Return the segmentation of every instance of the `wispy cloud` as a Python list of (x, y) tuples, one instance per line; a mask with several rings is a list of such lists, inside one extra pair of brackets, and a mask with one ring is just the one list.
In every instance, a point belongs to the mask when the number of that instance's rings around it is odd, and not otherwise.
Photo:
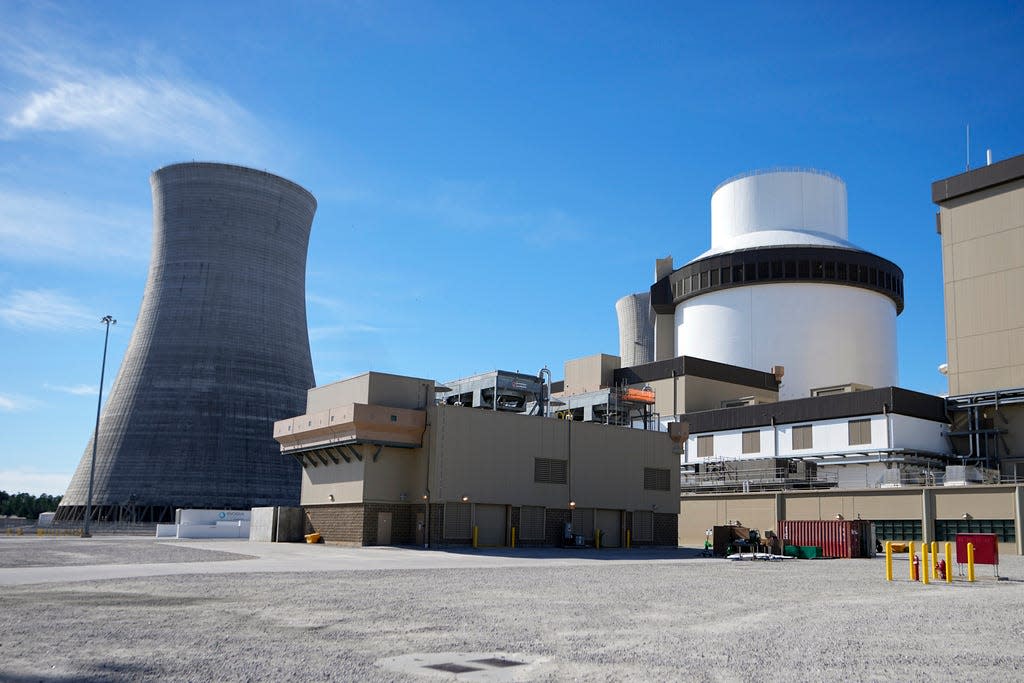
[(44, 384), (44, 388), (53, 391), (79, 396), (94, 396), (98, 394), (98, 390), (96, 386), (84, 384), (70, 385), (72, 386)]
[(38, 400), (20, 395), (14, 394), (0, 394), (0, 412), (11, 413), (24, 412), (35, 408), (41, 404)]
[(151, 219), (148, 212), (127, 206), (105, 205), (59, 197), (35, 195), (0, 189), (0, 254), (5, 258), (34, 261), (38, 260), (86, 263), (99, 259), (128, 259), (142, 264), (149, 256), (149, 236)]
[(376, 326), (363, 323), (347, 323), (343, 324), (316, 326), (309, 327), (309, 336), (311, 341), (322, 341), (326, 339), (346, 337), (361, 334), (378, 334), (386, 332), (386, 328)]
[(49, 330), (53, 331), (98, 328), (100, 317), (74, 299), (56, 290), (38, 289), (36, 290), (14, 290), (0, 300), (0, 319), (5, 325), (16, 329)]
[(53, 495), (63, 495), (69, 485), (72, 474), (71, 472), (42, 472), (21, 468), (0, 470), (0, 488), (10, 493), (28, 493), (34, 495), (48, 494)]
[(135, 153), (139, 150), (172, 150), (180, 154), (258, 161), (265, 134), (254, 116), (224, 91), (174, 72), (140, 50), (136, 53), (121, 49), (116, 56), (100, 53), (96, 47), (77, 45), (72, 37), (51, 29), (50, 35), (32, 34), (31, 40), (0, 30), (0, 68), (18, 78), (0, 102), (3, 125), (0, 136), (10, 139), (32, 134), (78, 133), (93, 137), (114, 152)]
[[(306, 298), (309, 305), (314, 308), (321, 309), (320, 314), (312, 317), (321, 319), (325, 322), (310, 323), (308, 332), (311, 341), (315, 342), (327, 339), (350, 337), (356, 335), (372, 335), (387, 332), (388, 328), (375, 325), (361, 321), (360, 306), (354, 305), (345, 299), (320, 295), (313, 293), (307, 293)], [(345, 321), (337, 321), (341, 317)]]

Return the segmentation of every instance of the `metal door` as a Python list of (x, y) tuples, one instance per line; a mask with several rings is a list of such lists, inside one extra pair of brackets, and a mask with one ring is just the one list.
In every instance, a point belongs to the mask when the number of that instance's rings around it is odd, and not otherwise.
[(621, 513), (617, 510), (612, 510), (600, 509), (596, 511), (596, 525), (601, 533), (601, 543), (602, 547), (621, 547)]
[(506, 508), (502, 505), (491, 505), (477, 504), (475, 511), (476, 518), (475, 522), (478, 529), (478, 546), (505, 546), (506, 530)]
[(391, 545), (392, 532), (392, 512), (379, 512), (377, 523), (377, 545)]

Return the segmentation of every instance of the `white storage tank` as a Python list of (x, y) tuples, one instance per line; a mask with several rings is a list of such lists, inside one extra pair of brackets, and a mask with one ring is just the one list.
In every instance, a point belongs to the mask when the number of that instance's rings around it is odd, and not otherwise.
[(894, 263), (863, 250), (847, 241), (846, 185), (839, 178), (817, 170), (773, 170), (744, 175), (722, 183), (712, 196), (712, 248), (652, 286), (652, 306), (658, 314), (674, 313), (676, 355), (694, 356), (764, 371), (779, 365), (786, 367), (779, 399), (806, 397), (816, 388), (850, 384), (878, 387), (897, 385), (896, 317), (903, 309), (903, 272)]

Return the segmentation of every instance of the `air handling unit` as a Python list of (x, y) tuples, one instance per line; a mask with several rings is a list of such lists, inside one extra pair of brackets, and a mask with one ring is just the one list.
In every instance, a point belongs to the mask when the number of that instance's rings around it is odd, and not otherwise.
[[(214, 163), (185, 163), (165, 167), (151, 174), (154, 215), (152, 258), (139, 316), (99, 425), (92, 510), (95, 520), (171, 522), (175, 508), (247, 509), (256, 506), (296, 505), (300, 494), (300, 467), (292, 458), (282, 458), (272, 434), (274, 420), (303, 412), (307, 390), (314, 385), (306, 322), (305, 273), (308, 239), (317, 201), (306, 189), (263, 171)], [(84, 518), (92, 448), (91, 440), (58, 510), (59, 520)]]
[(759, 370), (781, 365), (787, 368), (779, 399), (807, 397), (813, 388), (852, 385), (883, 387), (897, 384), (896, 318), (903, 308), (903, 271), (894, 263), (863, 250), (848, 241), (846, 185), (836, 176), (818, 171), (784, 169), (750, 173), (724, 182), (713, 194), (711, 202), (711, 248), (682, 267), (663, 274), (650, 290), (657, 339), (673, 339), (658, 349), (658, 361), (672, 352)]

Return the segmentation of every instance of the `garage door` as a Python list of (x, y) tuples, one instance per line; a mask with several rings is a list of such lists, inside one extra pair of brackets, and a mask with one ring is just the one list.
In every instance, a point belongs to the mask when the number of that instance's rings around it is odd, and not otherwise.
[(506, 506), (476, 504), (476, 525), (478, 529), (478, 546), (505, 546), (506, 516)]
[(619, 510), (611, 510), (599, 509), (597, 512), (597, 528), (601, 531), (602, 535), (601, 543), (603, 547), (621, 547), (621, 515)]

